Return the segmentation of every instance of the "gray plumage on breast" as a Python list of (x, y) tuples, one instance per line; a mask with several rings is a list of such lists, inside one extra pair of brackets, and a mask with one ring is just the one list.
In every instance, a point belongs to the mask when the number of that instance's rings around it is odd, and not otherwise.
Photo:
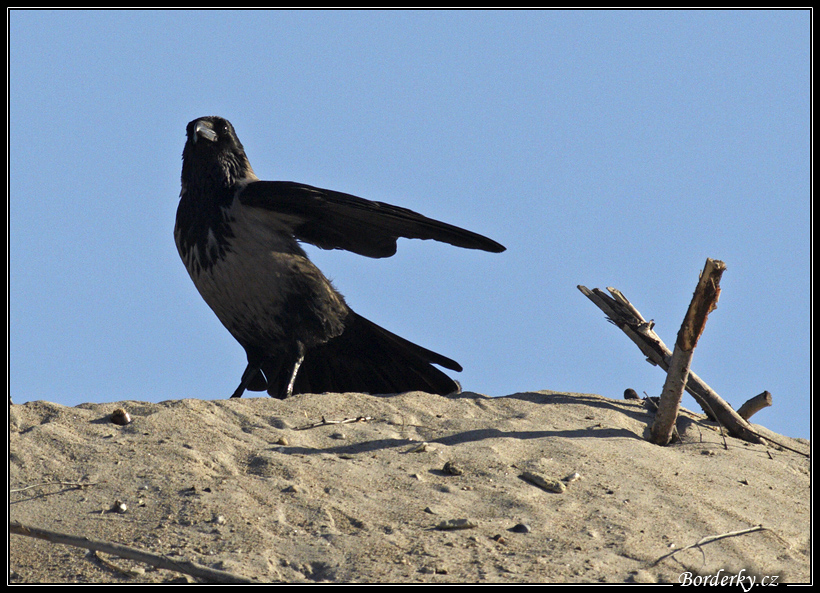
[[(297, 339), (306, 345), (329, 339), (342, 331), (340, 320), (346, 316), (347, 308), (342, 297), (333, 288), (330, 282), (308, 258), (299, 244), (286, 230), (275, 214), (257, 208), (239, 207), (237, 201), (229, 208), (222, 208), (222, 216), (233, 232), (231, 237), (219, 236), (218, 229), (210, 228), (205, 246), (193, 245), (185, 251), (177, 239), (178, 249), (195, 285), (203, 298), (238, 341), (245, 346), (267, 349), (268, 345)], [(314, 299), (306, 301), (305, 294), (314, 294)]]

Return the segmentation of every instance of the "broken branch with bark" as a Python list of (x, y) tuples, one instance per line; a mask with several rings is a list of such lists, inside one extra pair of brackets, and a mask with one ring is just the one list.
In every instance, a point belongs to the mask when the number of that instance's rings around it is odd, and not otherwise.
[(772, 396), (770, 392), (765, 391), (745, 402), (738, 410), (738, 414), (743, 418), (747, 420), (758, 411), (766, 407), (772, 406)]
[(705, 267), (700, 276), (699, 281), (678, 334), (654, 422), (651, 429), (650, 441), (659, 445), (666, 445), (671, 441), (684, 389), (688, 379), (692, 357), (699, 338), (704, 330), (708, 314), (716, 308), (720, 292), (720, 279), (726, 268), (725, 264), (718, 260), (707, 259)]

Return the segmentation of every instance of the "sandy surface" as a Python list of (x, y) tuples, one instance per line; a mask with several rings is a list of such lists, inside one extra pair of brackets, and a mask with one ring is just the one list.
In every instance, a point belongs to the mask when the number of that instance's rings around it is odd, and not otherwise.
[[(259, 581), (408, 583), (421, 582), (678, 582), (681, 574), (778, 576), (781, 582), (810, 581), (810, 465), (806, 456), (726, 438), (693, 413), (681, 417), (678, 427), (683, 443), (661, 448), (644, 440), (651, 416), (642, 402), (544, 391), (489, 398), (471, 392), (448, 398), (420, 393), (383, 397), (354, 394), (301, 395), (284, 401), (267, 398), (213, 401), (185, 400), (150, 403), (131, 401), (67, 407), (43, 401), (9, 406), (9, 520), (57, 532), (126, 545), (178, 561), (189, 561)], [(9, 582), (91, 582), (136, 583), (185, 581), (179, 573), (100, 553), (110, 567), (86, 556), (86, 549), (11, 534)], [(761, 525), (769, 529), (716, 541), (655, 563), (661, 556), (707, 537)], [(549, 492), (520, 477), (526, 472), (560, 480), (579, 473), (562, 493)], [(125, 408), (134, 420), (124, 427), (109, 421), (115, 408)], [(365, 416), (372, 420), (302, 428), (322, 420), (339, 420)], [(778, 437), (799, 450), (809, 451), (809, 442)], [(438, 529), (449, 521), (461, 521), (462, 529)], [(124, 513), (113, 510), (116, 501), (126, 504)]]

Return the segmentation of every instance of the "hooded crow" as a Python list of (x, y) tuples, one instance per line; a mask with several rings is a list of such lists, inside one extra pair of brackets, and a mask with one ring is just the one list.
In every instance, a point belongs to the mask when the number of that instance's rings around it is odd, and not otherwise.
[(240, 397), (245, 390), (262, 391), (281, 399), (296, 393), (357, 392), (386, 394), (418, 390), (444, 395), (461, 390), (458, 384), (433, 364), (455, 371), (463, 370), (457, 362), (405, 340), (356, 314), (320, 270), (309, 260), (300, 243), (309, 243), (324, 249), (342, 249), (375, 259), (394, 255), (399, 237), (436, 240), (465, 248), (501, 253), (505, 248), (493, 240), (400, 207), (293, 182), (258, 180), (230, 121), (210, 115), (189, 122), (182, 160), (181, 191), (174, 233), (177, 249), (199, 293), (246, 352), (248, 364), (232, 397)]

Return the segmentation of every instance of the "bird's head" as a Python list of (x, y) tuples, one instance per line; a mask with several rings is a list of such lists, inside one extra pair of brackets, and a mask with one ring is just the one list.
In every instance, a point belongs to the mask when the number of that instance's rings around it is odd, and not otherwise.
[(248, 179), (252, 180), (256, 178), (242, 145), (238, 138), (232, 125), (228, 120), (215, 116), (208, 116), (193, 120), (187, 126), (186, 132), (187, 138), (183, 152), (182, 182), (183, 190), (192, 185), (207, 184), (214, 184), (221, 187), (230, 187), (238, 182)]

